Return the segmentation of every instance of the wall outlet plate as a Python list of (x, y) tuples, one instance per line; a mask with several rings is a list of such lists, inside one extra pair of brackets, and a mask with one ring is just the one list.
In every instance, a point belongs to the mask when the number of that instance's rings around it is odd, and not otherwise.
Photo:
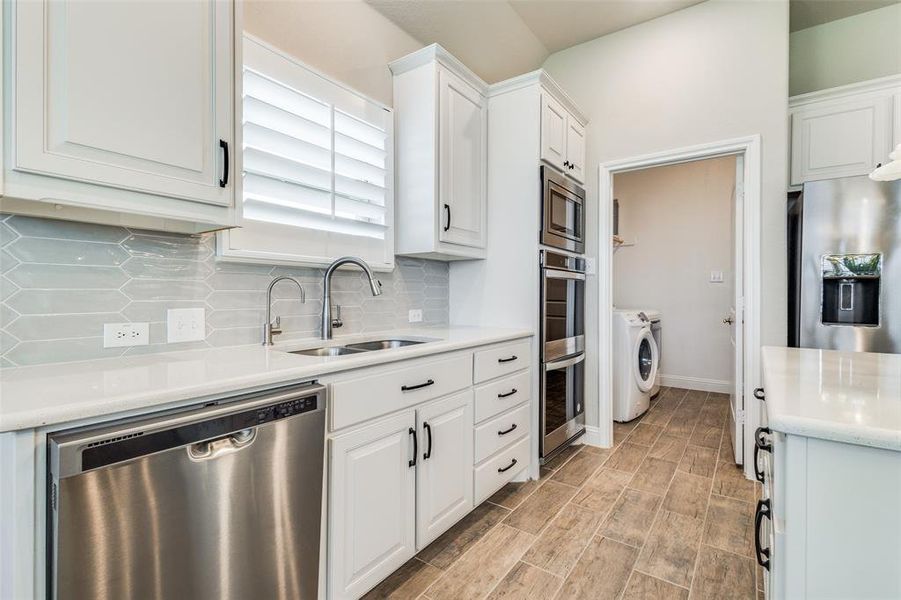
[(411, 323), (415, 323), (422, 322), (423, 318), (423, 313), (421, 309), (410, 309), (408, 315), (408, 321)]
[(132, 323), (110, 323), (104, 324), (104, 336), (103, 344), (105, 348), (119, 347), (140, 346), (149, 344), (149, 323), (145, 322), (134, 322)]
[(709, 281), (712, 283), (724, 283), (724, 275), (723, 271), (710, 271), (710, 277)]
[(175, 343), (195, 341), (202, 341), (205, 337), (205, 308), (183, 308), (181, 309), (169, 309), (167, 312), (167, 343)]

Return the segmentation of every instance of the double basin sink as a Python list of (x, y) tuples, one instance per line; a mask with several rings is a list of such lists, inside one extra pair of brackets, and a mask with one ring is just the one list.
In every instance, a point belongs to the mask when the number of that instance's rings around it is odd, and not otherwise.
[(322, 347), (289, 352), (293, 354), (322, 357), (331, 357), (357, 354), (365, 352), (398, 348), (413, 345), (421, 344), (427, 341), (425, 340), (391, 339), (373, 341), (349, 344), (341, 346)]

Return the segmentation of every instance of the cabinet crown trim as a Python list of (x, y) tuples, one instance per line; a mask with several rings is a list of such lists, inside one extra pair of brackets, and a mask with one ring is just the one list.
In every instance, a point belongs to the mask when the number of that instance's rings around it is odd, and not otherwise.
[(399, 75), (432, 62), (436, 62), (455, 73), (483, 94), (487, 91), (489, 85), (458, 59), (436, 42), (417, 51), (390, 62), (388, 66), (394, 76)]
[(811, 92), (789, 97), (789, 108), (793, 109), (817, 102), (842, 99), (870, 92), (888, 91), (901, 86), (901, 74), (889, 76)]
[(583, 127), (587, 125), (588, 119), (562, 87), (543, 69), (539, 69), (488, 86), (488, 96), (491, 97), (529, 87), (538, 84), (563, 105), (566, 110), (576, 118)]

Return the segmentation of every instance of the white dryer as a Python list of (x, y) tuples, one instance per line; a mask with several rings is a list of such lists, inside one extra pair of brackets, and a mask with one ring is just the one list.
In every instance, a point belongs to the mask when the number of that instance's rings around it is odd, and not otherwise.
[(616, 310), (614, 314), (613, 333), (614, 338), (613, 419), (619, 422), (631, 421), (641, 415), (648, 409), (652, 390), (657, 379), (659, 352), (652, 332), (650, 319), (642, 312), (627, 310)]

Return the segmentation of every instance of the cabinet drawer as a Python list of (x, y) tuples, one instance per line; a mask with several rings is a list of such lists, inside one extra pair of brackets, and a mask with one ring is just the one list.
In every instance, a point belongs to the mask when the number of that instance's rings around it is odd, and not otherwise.
[(474, 383), (479, 383), (526, 368), (530, 363), (530, 342), (528, 340), (475, 352), (474, 363)]
[(331, 429), (335, 430), (443, 396), (469, 386), (472, 379), (472, 359), (470, 354), (463, 354), (455, 357), (436, 361), (418, 362), (403, 368), (371, 374), (333, 383), (330, 390), (331, 396)]
[(497, 417), (476, 428), (474, 438), (474, 462), (478, 463), (525, 435), (527, 436), (530, 428), (529, 404), (525, 404)]
[(531, 383), (531, 371), (527, 370), (480, 386), (475, 389), (474, 423), (478, 423), (510, 409), (517, 405), (530, 399)]
[[(529, 438), (528, 436), (489, 459), (475, 469), (474, 477), (475, 489), (475, 505), (479, 504), (489, 497), (520, 472), (529, 465)], [(512, 464), (511, 468), (506, 468)]]

